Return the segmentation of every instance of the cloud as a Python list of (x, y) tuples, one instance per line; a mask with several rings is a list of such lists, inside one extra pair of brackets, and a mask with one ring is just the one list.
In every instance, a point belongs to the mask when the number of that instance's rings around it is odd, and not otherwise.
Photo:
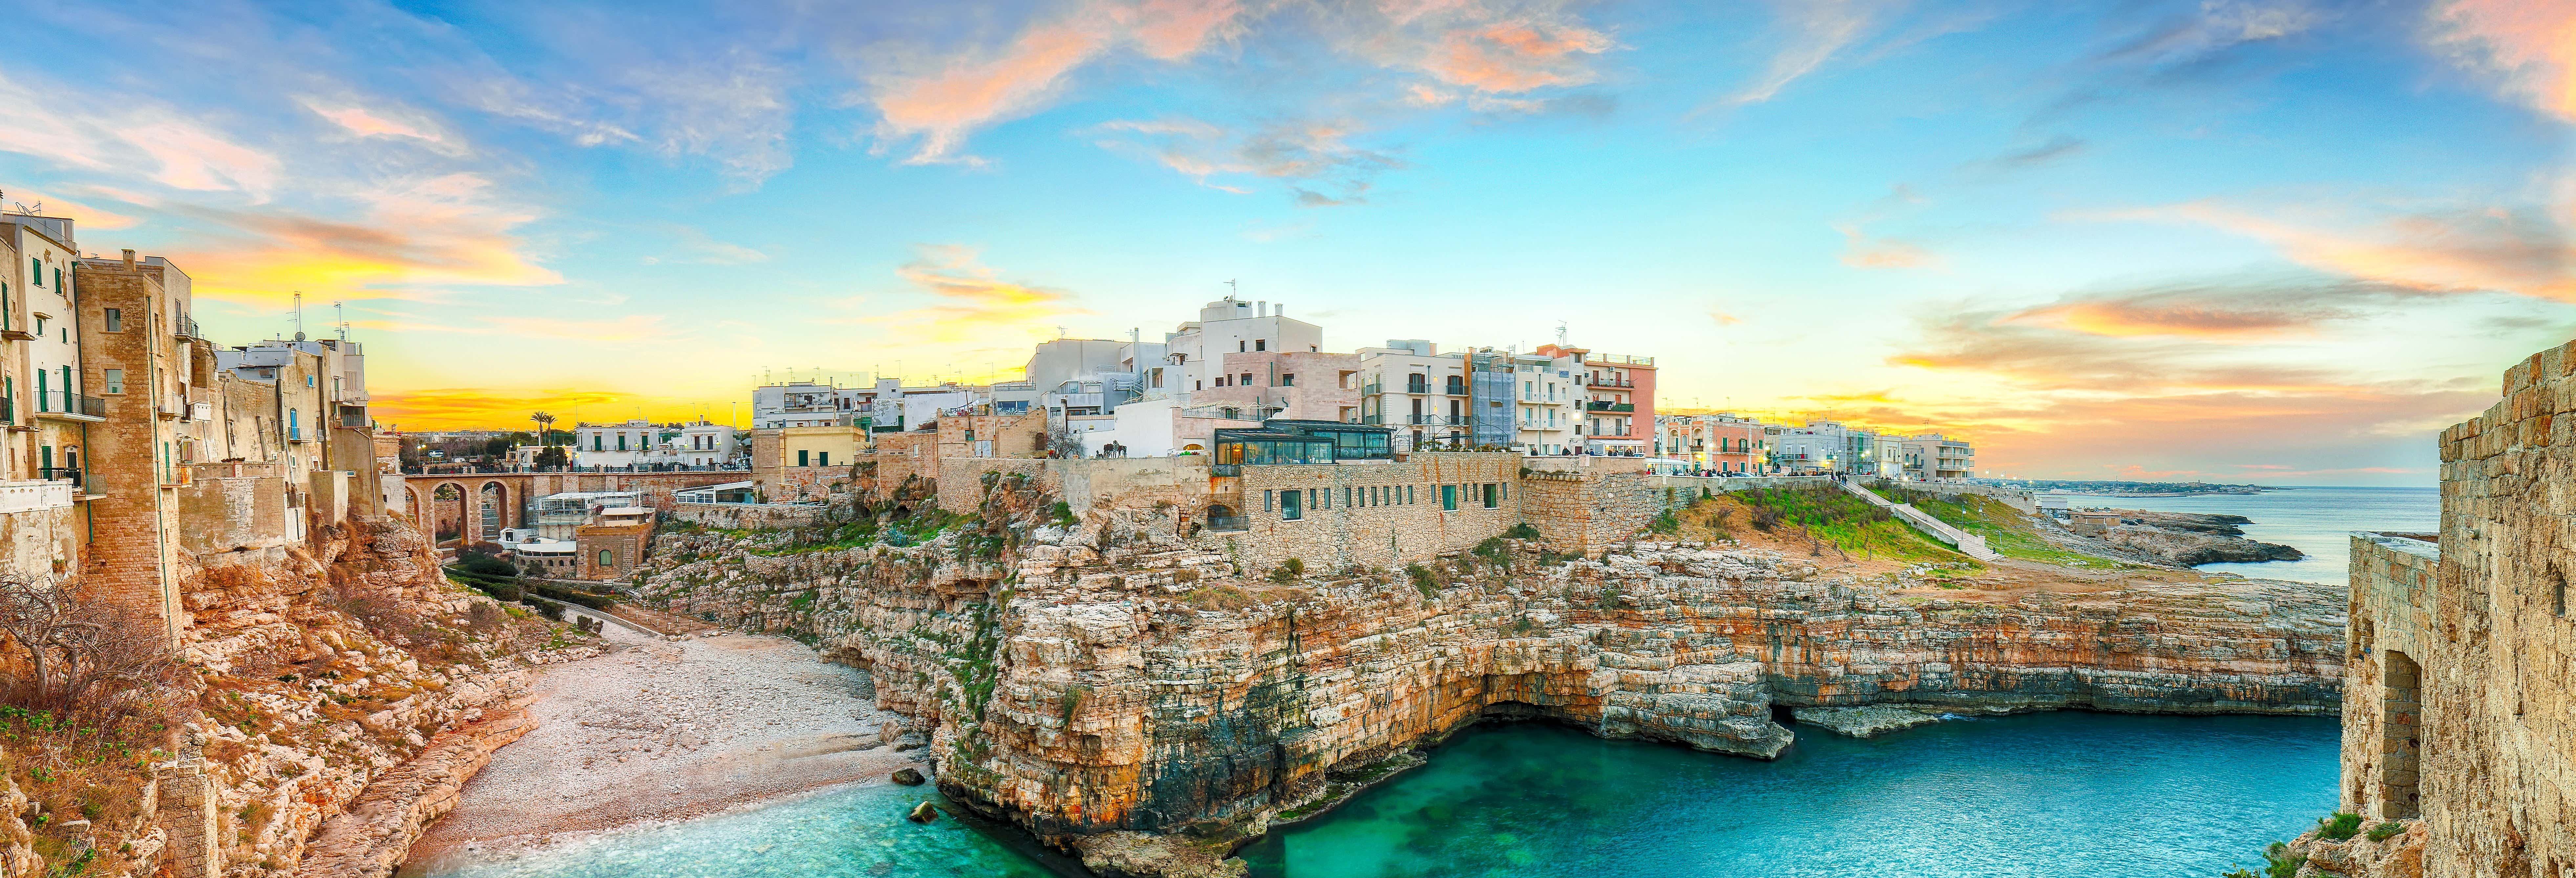
[(1285, 181), (1296, 205), (1306, 207), (1364, 204), (1378, 174), (1407, 166), (1404, 160), (1392, 153), (1353, 146), (1346, 141), (1357, 129), (1350, 121), (1279, 122), (1242, 132), (1197, 119), (1175, 118), (1148, 121), (1112, 121), (1093, 128), (1103, 148), (1141, 154), (1208, 187), (1239, 193), (1250, 191), (1242, 186), (1210, 181), (1217, 177), (1242, 176)]
[(540, 90), (507, 76), (490, 75), (457, 82), (456, 100), (485, 112), (568, 137), (577, 145), (584, 147), (641, 142), (642, 138), (626, 127), (600, 119), (584, 109), (578, 91), (567, 88)]
[(281, 302), (292, 292), (349, 299), (418, 297), (426, 285), (449, 284), (524, 286), (562, 283), (561, 276), (522, 257), (510, 230), (536, 219), (533, 213), (494, 200), (491, 181), (475, 174), (455, 173), (422, 179), (389, 181), (356, 196), (365, 206), (363, 219), (343, 221), (283, 211), (254, 212), (187, 206), (181, 211), (231, 227), (233, 237), (194, 241), (174, 256), (191, 272), (198, 295), (244, 302)]
[(2432, 46), (2464, 68), (2492, 76), (2500, 90), (2565, 119), (2576, 119), (2576, 4), (2546, 0), (2449, 0), (2428, 6)]
[(80, 231), (132, 228), (142, 222), (135, 217), (99, 208), (78, 200), (29, 188), (11, 187), (0, 193), (13, 205), (23, 205), (32, 210), (40, 207), (43, 215), (68, 217), (75, 220)]
[(88, 100), (82, 91), (30, 86), (0, 73), (0, 117), (28, 120), (42, 119), (44, 124), (0, 125), (0, 151), (17, 152), (67, 168), (138, 174), (145, 179), (179, 190), (239, 192), (264, 201), (279, 184), (280, 161), (272, 154), (236, 141), (200, 121), (159, 104), (138, 99)]
[(644, 257), (642, 261), (647, 265), (663, 263), (733, 265), (766, 262), (770, 258), (768, 254), (752, 248), (716, 240), (697, 228), (685, 226), (675, 226), (672, 231), (679, 239), (680, 249), (673, 254)]
[(2565, 302), (2576, 302), (2576, 250), (2571, 250), (2565, 228), (2553, 217), (2537, 209), (2506, 206), (2370, 213), (2314, 207), (2243, 208), (2212, 201), (2202, 201), (2113, 215), (2109, 217), (2194, 222), (2264, 241), (2298, 263), (2350, 277), (2424, 291), (2453, 292), (2495, 291)]
[(298, 104), (358, 137), (396, 138), (417, 141), (423, 146), (448, 155), (462, 155), (467, 151), (464, 144), (425, 114), (399, 107), (367, 107), (352, 101), (331, 101), (312, 96), (297, 97)]
[(915, 145), (905, 164), (958, 163), (979, 164), (981, 159), (961, 153), (967, 137), (978, 128), (1033, 112), (1061, 92), (1070, 73), (1130, 41), (1148, 57), (1172, 62), (1198, 53), (1213, 41), (1231, 35), (1240, 7), (1232, 0), (1148, 0), (1135, 4), (1101, 1), (1080, 3), (1059, 17), (1029, 25), (1001, 47), (964, 47), (869, 77), (866, 100), (880, 113), (875, 132), (880, 147), (908, 141)]
[(1845, 237), (1846, 245), (1839, 261), (1848, 266), (1867, 270), (1920, 268), (1938, 264), (1938, 257), (1918, 245), (1900, 240), (1869, 237), (1857, 224), (1845, 223), (1833, 227)]
[(2355, 320), (2378, 312), (2376, 307), (2423, 299), (2426, 294), (2405, 287), (2359, 281), (2283, 281), (2272, 283), (2183, 283), (2066, 296), (2054, 302), (2016, 311), (1998, 318), (1997, 323), (2052, 327), (2094, 336), (2123, 337), (2160, 336), (2238, 342), (2271, 342), (2313, 334), (2327, 324)]
[(1869, 0), (1779, 0), (1773, 4), (1781, 26), (1788, 32), (1756, 80), (1723, 101), (1730, 105), (1744, 105), (1770, 101), (1794, 81), (1815, 71), (1831, 58), (1863, 36), (1894, 4)]
[(2061, 135), (2039, 146), (2007, 153), (1996, 160), (1998, 166), (2009, 169), (2027, 168), (2045, 164), (2080, 153), (2086, 148), (2086, 141), (2069, 136)]
[(1589, 65), (1590, 58), (1616, 46), (1603, 32), (1570, 23), (1510, 20), (1448, 31), (1441, 40), (1439, 48), (1423, 56), (1419, 66), (1443, 83), (1489, 93), (1522, 93), (1545, 87), (1579, 85), (1594, 81), (1598, 75)]
[(1708, 315), (1712, 322), (1719, 327), (1729, 327), (1739, 325), (1743, 323), (1742, 319), (1734, 315), (1713, 307), (1709, 310)]
[(1070, 292), (1000, 279), (998, 270), (980, 264), (978, 249), (960, 245), (925, 245), (918, 248), (918, 258), (897, 269), (897, 275), (934, 299), (935, 304), (865, 319), (869, 322), (902, 327), (918, 333), (920, 339), (941, 343), (1001, 341), (996, 336), (1007, 335), (1013, 339), (1042, 330), (1060, 317), (1092, 313), (1076, 305)]

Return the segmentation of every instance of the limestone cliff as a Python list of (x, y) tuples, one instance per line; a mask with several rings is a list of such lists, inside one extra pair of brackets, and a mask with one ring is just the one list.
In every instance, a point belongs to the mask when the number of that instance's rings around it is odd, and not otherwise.
[[(1261, 832), (1273, 817), (1345, 793), (1340, 777), (1491, 715), (1553, 718), (1608, 736), (1657, 739), (1756, 758), (1774, 756), (1794, 740), (1773, 707), (1901, 702), (1986, 710), (2081, 708), (2122, 711), (2320, 713), (2336, 711), (2344, 602), (2337, 588), (2249, 580), (2005, 598), (1938, 597), (1865, 585), (1779, 553), (1646, 544), (1544, 565), (1536, 546), (1503, 540), (1408, 571), (1359, 569), (1247, 579), (1229, 557), (1108, 513), (1070, 530), (1005, 485), (987, 497), (982, 512), (922, 544), (839, 547), (774, 533), (665, 533), (645, 578), (648, 597), (676, 611), (815, 639), (829, 656), (873, 669), (880, 700), (930, 734), (942, 785), (953, 797), (1015, 822), (1112, 873), (1223, 874), (1226, 843)], [(882, 519), (853, 527), (882, 534), (900, 523)]]
[[(336, 833), (337, 855), (313, 874), (386, 875), (419, 824), (439, 811), (434, 782), (417, 784), (419, 796), (392, 789), (431, 774), (462, 781), (481, 761), (440, 757), (505, 744), (532, 666), (588, 650), (571, 632), (447, 583), (428, 540), (398, 520), (353, 520), (323, 531), (304, 549), (277, 548), (183, 557), (178, 571), (190, 621), (180, 648), (189, 669), (166, 740), (151, 743), (156, 764), (94, 825), (54, 820), (29, 830), (21, 810), (0, 818), (0, 858), (14, 863), (39, 855), (59, 866), (86, 851), (86, 874), (200, 874), (209, 865), (235, 877), (296, 872), (317, 836), (332, 821), (374, 823), (376, 830)], [(384, 823), (388, 809), (421, 818)]]

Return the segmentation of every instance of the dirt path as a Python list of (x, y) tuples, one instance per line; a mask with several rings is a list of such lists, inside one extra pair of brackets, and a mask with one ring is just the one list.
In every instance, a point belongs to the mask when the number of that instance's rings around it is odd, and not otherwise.
[(664, 643), (613, 625), (605, 633), (614, 646), (608, 655), (549, 668), (537, 687), (536, 729), (504, 749), (464, 789), (458, 808), (429, 829), (410, 852), (415, 863), (453, 852), (541, 842), (554, 833), (596, 831), (642, 821), (680, 819), (831, 784), (884, 778), (895, 769), (919, 763), (878, 743), (879, 725), (896, 716), (876, 709), (866, 673), (822, 661), (809, 649), (784, 638), (722, 634)]

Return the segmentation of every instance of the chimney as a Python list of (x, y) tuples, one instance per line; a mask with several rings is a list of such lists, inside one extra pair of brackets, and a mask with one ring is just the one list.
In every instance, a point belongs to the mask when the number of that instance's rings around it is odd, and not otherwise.
[(122, 249), (123, 264), (125, 269), (130, 270), (135, 268), (136, 251), (130, 248)]
[(1256, 316), (1268, 316), (1269, 312), (1268, 308), (1268, 304), (1265, 300), (1257, 302), (1256, 312)]

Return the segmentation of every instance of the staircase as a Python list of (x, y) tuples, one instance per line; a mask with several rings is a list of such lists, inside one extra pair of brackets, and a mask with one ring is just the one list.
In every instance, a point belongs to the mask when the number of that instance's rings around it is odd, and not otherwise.
[(1984, 538), (1967, 533), (1907, 504), (1894, 503), (1854, 482), (1837, 480), (1837, 484), (1848, 492), (1890, 512), (1914, 528), (1939, 541), (1950, 545), (1970, 557), (1983, 562), (1997, 561), (2000, 556), (1989, 548)]

